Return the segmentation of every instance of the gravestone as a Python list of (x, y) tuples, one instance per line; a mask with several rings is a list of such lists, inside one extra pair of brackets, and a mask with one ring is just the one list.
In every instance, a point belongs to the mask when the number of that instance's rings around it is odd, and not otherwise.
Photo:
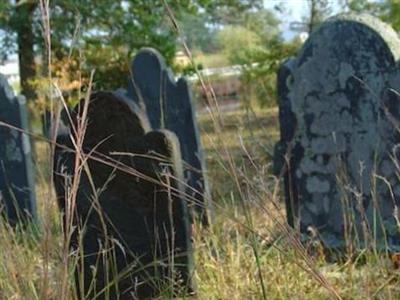
[(186, 193), (199, 216), (203, 224), (208, 224), (210, 220), (210, 214), (212, 211), (212, 206), (209, 187), (205, 173), (206, 172), (205, 163), (194, 109), (190, 89), (186, 80), (183, 77), (176, 81), (161, 55), (156, 50), (148, 48), (143, 48), (136, 56), (131, 65), (131, 75), (128, 87), (128, 96), (134, 100), (138, 105), (143, 107), (146, 111), (151, 125), (153, 129), (167, 129), (175, 133), (179, 140), (182, 157), (185, 163)]
[[(34, 170), (29, 136), (24, 132), (28, 132), (28, 121), (25, 98), (21, 96), (15, 96), (7, 82), (6, 78), (0, 74), (0, 121), (4, 123), (0, 127), (0, 197), (1, 211), (5, 213), (10, 223), (14, 225), (21, 221), (34, 220), (36, 217), (36, 210), (34, 182)], [(6, 124), (15, 127), (13, 128), (6, 126)]]
[[(147, 120), (133, 102), (113, 93), (101, 92), (92, 95), (88, 108), (87, 117), (88, 121), (82, 148), (84, 153), (91, 155), (87, 163), (87, 171), (82, 172), (76, 196), (76, 212), (72, 224), (83, 231), (80, 259), (76, 271), (76, 280), (80, 293), (90, 295), (89, 299), (100, 293), (99, 299), (146, 299), (157, 295), (159, 291), (169, 285), (176, 296), (182, 293), (192, 293), (195, 289), (192, 277), (193, 263), (191, 240), (191, 229), (182, 185), (182, 164), (179, 151), (179, 144), (174, 134), (168, 131), (151, 131)], [(70, 127), (70, 132), (61, 132), (57, 139), (59, 145), (56, 149), (55, 160), (55, 182), (59, 204), (64, 214), (64, 227), (67, 228), (68, 203), (72, 203), (66, 196), (76, 175), (75, 164), (76, 155), (70, 149), (74, 149), (71, 136), (77, 138), (73, 128), (78, 128), (77, 120), (82, 118), (85, 104), (83, 99), (77, 106), (72, 114), (75, 125)], [(79, 246), (79, 234), (76, 230), (72, 235), (71, 248), (76, 250)], [(108, 294), (102, 290), (113, 280), (119, 283), (112, 284)]]
[(400, 185), (397, 177), (398, 167), (398, 157), (400, 108), (399, 103), (400, 78), (399, 73), (400, 41), (396, 33), (389, 27), (371, 16), (347, 14), (335, 17), (322, 24), (306, 41), (296, 58), (285, 62), (278, 71), (278, 90), (281, 132), (281, 140), (276, 147), (275, 172), (283, 171), (285, 178), (285, 188), (287, 212), (290, 225), (299, 227), (304, 237), (317, 236), (328, 248), (342, 248), (351, 244), (356, 247), (374, 246), (381, 249), (398, 249), (400, 245), (397, 210), (400, 198)]
[(291, 77), (291, 73), (296, 62), (294, 58), (289, 58), (282, 63), (277, 74), (277, 87), (279, 112), (280, 134), (280, 141), (275, 145), (274, 163), (273, 161), (274, 174), (279, 175), (284, 174), (284, 179), (285, 201), (287, 212), (287, 219), (290, 226), (294, 226), (295, 213), (298, 209), (297, 196), (297, 190), (295, 182), (295, 176), (294, 171), (296, 168), (296, 163), (300, 158), (302, 154), (301, 146), (297, 143), (295, 149), (292, 142), (295, 134), (296, 126), (296, 117), (291, 109), (290, 97), (288, 97)]

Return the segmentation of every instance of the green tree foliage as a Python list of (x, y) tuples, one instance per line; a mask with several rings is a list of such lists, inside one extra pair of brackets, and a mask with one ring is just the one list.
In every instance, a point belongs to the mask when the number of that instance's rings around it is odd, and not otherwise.
[(396, 31), (400, 31), (400, 1), (396, 0), (386, 0), (386, 1), (382, 3), (381, 16), (382, 20), (386, 22), (392, 25), (392, 26)]
[(252, 53), (263, 51), (271, 48), (273, 43), (281, 40), (279, 26), (280, 23), (272, 11), (265, 9), (254, 11), (249, 11), (243, 14), (238, 21), (233, 24), (224, 26), (218, 33), (218, 41), (220, 49), (225, 52), (232, 64), (247, 64), (253, 61)]
[(0, 4), (0, 28), (1, 32), (0, 37), (0, 53), (1, 57), (6, 58), (8, 52), (16, 52), (17, 49), (23, 49), (23, 51), (19, 51), (20, 70), (21, 80), (21, 86), (25, 94), (29, 98), (35, 98), (34, 88), (28, 83), (29, 79), (34, 77), (36, 73), (34, 61), (34, 28), (33, 26), (34, 12), (37, 7), (37, 3), (33, 1), (28, 1), (16, 0), (14, 4), (6, 0)]
[(218, 38), (220, 46), (229, 59), (231, 63), (243, 66), (243, 72), (241, 77), (242, 87), (242, 98), (246, 105), (251, 103), (263, 106), (275, 104), (275, 87), (276, 83), (275, 76), (278, 66), (282, 60), (292, 55), (297, 49), (300, 42), (296, 40), (290, 43), (285, 43), (282, 39), (279, 28), (280, 22), (273, 11), (264, 9), (253, 11), (249, 11), (241, 15), (240, 19), (233, 25), (223, 27), (218, 34)]
[(209, 22), (214, 24), (221, 25), (241, 25), (243, 20), (243, 15), (256, 11), (263, 9), (263, 0), (243, 0), (239, 1), (231, 0), (221, 0), (217, 1), (211, 0), (207, 0), (204, 6), (204, 13), (208, 16)]
[(384, 21), (392, 26), (396, 31), (400, 31), (400, 0), (382, 0), (378, 1), (364, 0), (348, 0), (345, 5), (348, 10), (360, 13), (360, 12), (369, 13), (378, 17)]
[(307, 27), (308, 32), (309, 34), (314, 31), (317, 26), (321, 23), (330, 15), (332, 11), (331, 6), (331, 2), (328, 0), (307, 0), (308, 7), (308, 13), (306, 17), (304, 17), (304, 21)]
[(261, 50), (263, 46), (261, 37), (255, 32), (245, 27), (237, 25), (229, 25), (220, 30), (217, 34), (219, 47), (227, 57), (231, 64), (242, 64), (248, 62), (248, 57), (249, 52)]
[(265, 48), (258, 48), (254, 51), (249, 51), (247, 54), (247, 60), (252, 62), (252, 64), (245, 64), (242, 76), (244, 101), (245, 101), (247, 105), (256, 103), (261, 106), (272, 106), (276, 105), (276, 73), (280, 64), (283, 60), (292, 56), (295, 54), (301, 45), (300, 39), (295, 39), (289, 42), (284, 42), (279, 39), (272, 39)]
[(201, 12), (203, 13), (193, 14), (187, 13), (182, 16), (181, 23), (182, 29), (184, 36), (185, 41), (188, 47), (193, 51), (200, 51), (204, 53), (211, 53), (217, 51), (218, 47), (217, 40), (217, 35), (218, 29), (213, 24), (209, 22), (209, 17), (205, 12)]
[(366, 12), (372, 13), (376, 10), (377, 6), (376, 5), (376, 1), (362, 0), (346, 0), (343, 5), (344, 9), (347, 9), (351, 11), (359, 13)]
[[(145, 46), (156, 47), (170, 62), (175, 54), (177, 34), (173, 31), (165, 9), (163, 0), (52, 0), (50, 4), (50, 18), (52, 63), (55, 67), (54, 74), (61, 70), (70, 70), (71, 75), (77, 74), (77, 68), (87, 75), (91, 70), (96, 69), (94, 82), (96, 88), (115, 88), (125, 84), (129, 61), (138, 49)], [(31, 66), (30, 70), (20, 69), (23, 91), (26, 92), (26, 83), (34, 77), (32, 70), (42, 72), (43, 68), (38, 67), (35, 63), (34, 57), (42, 57), (44, 62), (46, 55), (46, 46), (44, 42), (42, 18), (40, 9), (39, 0), (2, 0), (0, 6), (0, 30), (4, 33), (0, 37), (0, 53), (5, 54), (18, 53), (27, 60), (21, 60), (23, 66)], [(195, 14), (210, 10), (214, 7), (231, 8), (236, 10), (247, 9), (253, 6), (255, 0), (197, 0), (193, 1), (185, 0), (166, 0), (168, 4), (178, 19), (184, 14)], [(70, 69), (60, 65), (74, 61)], [(31, 41), (31, 45), (26, 46), (26, 40)], [(25, 38), (21, 39), (23, 33)]]
[(208, 53), (217, 52), (221, 49), (218, 44), (218, 37), (219, 31), (227, 26), (242, 26), (244, 21), (244, 17), (249, 15), (249, 13), (262, 9), (263, 5), (263, 0), (244, 0), (240, 1), (224, 0), (219, 1), (204, 1), (202, 8), (198, 10), (197, 14), (185, 14), (181, 19), (185, 40), (190, 49), (195, 50), (199, 50), (204, 53)]

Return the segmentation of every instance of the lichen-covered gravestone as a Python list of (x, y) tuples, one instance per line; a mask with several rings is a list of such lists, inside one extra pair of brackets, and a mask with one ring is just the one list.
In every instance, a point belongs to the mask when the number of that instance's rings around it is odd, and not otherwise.
[(128, 88), (128, 95), (132, 99), (146, 110), (152, 128), (157, 129), (167, 129), (175, 133), (179, 139), (184, 166), (184, 173), (186, 180), (186, 192), (190, 207), (194, 207), (203, 224), (209, 224), (212, 213), (212, 204), (209, 186), (206, 176), (206, 170), (200, 138), (190, 89), (186, 80), (183, 77), (176, 81), (161, 55), (156, 50), (149, 48), (144, 48), (137, 54), (132, 63), (131, 68), (131, 76)]
[[(28, 121), (25, 98), (21, 96), (16, 97), (7, 82), (6, 78), (0, 74), (0, 121), (4, 123), (0, 126), (0, 199), (1, 211), (4, 212), (11, 224), (15, 224), (21, 221), (34, 220), (36, 216), (36, 211), (34, 181), (34, 169), (32, 161), (30, 142), (29, 136), (24, 131), (28, 131)], [(6, 125), (16, 127), (12, 128)]]
[(400, 199), (400, 183), (398, 177), (398, 157), (400, 108), (399, 101), (400, 80), (398, 60), (400, 56), (400, 40), (392, 29), (375, 18), (368, 16), (340, 15), (325, 22), (310, 36), (295, 59), (285, 62), (278, 73), (278, 89), (280, 112), (281, 140), (276, 148), (276, 170), (284, 167), (286, 203), (289, 223), (299, 227), (304, 236), (311, 234), (320, 238), (328, 248), (342, 248), (351, 244), (356, 247), (375, 246), (381, 249), (388, 247), (394, 249), (400, 246), (397, 209)]
[[(72, 136), (67, 131), (59, 135), (56, 141), (61, 145), (56, 149), (55, 162), (55, 181), (59, 204), (64, 214), (64, 222), (68, 221), (68, 212), (75, 211), (72, 224), (78, 228), (72, 235), (71, 249), (79, 249), (80, 260), (77, 265), (76, 280), (79, 292), (88, 295), (90, 299), (97, 294), (102, 295), (98, 299), (142, 299), (155, 296), (162, 290), (170, 287), (170, 295), (187, 294), (193, 292), (194, 288), (192, 277), (193, 268), (191, 238), (191, 229), (183, 189), (180, 183), (182, 179), (182, 166), (177, 139), (170, 131), (151, 131), (148, 122), (133, 102), (113, 93), (101, 92), (92, 95), (88, 108), (86, 132), (82, 148), (84, 153), (91, 155), (79, 180), (77, 193), (74, 200), (70, 196), (73, 191), (73, 182), (78, 179), (75, 167), (76, 155), (66, 148), (74, 149), (71, 137), (78, 138), (71, 128)], [(85, 106), (83, 100), (77, 106), (72, 114), (76, 128)], [(71, 208), (73, 201), (77, 204), (75, 209)], [(80, 235), (84, 236), (79, 248)], [(64, 224), (67, 233), (68, 224)], [(105, 288), (110, 283), (110, 289)]]

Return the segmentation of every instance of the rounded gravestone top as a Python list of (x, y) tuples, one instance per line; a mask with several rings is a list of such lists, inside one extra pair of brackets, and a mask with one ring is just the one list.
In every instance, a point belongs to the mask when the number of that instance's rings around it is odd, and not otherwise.
[[(400, 39), (399, 35), (395, 32), (393, 28), (379, 19), (375, 17), (368, 14), (343, 13), (332, 17), (328, 19), (315, 30), (310, 36), (303, 47), (304, 50), (308, 43), (312, 42), (311, 37), (319, 35), (322, 32), (336, 23), (340, 26), (344, 26), (348, 23), (357, 23), (362, 26), (363, 26), (365, 31), (369, 31), (384, 42), (387, 46), (390, 53), (392, 53), (393, 58), (396, 62), (400, 57)], [(301, 51), (298, 56), (299, 58), (301, 55)], [(332, 42), (338, 42), (333, 40)]]
[[(398, 135), (386, 112), (388, 82), (399, 73), (397, 63), (400, 56), (400, 40), (394, 30), (374, 17), (366, 15), (345, 14), (331, 18), (315, 30), (301, 49), (292, 72), (291, 85), (288, 95), (291, 110), (295, 116), (296, 122), (295, 142), (302, 150), (296, 161), (295, 174), (299, 190), (301, 227), (305, 230), (311, 225), (333, 244), (343, 233), (345, 225), (343, 219), (344, 199), (351, 199), (351, 209), (355, 211), (356, 224), (360, 224), (364, 213), (369, 221), (373, 220), (375, 209), (371, 194), (375, 191), (381, 210), (381, 217), (385, 224), (396, 224), (393, 215), (393, 203), (385, 199), (390, 199), (389, 189), (383, 184), (374, 182), (374, 175), (385, 176), (392, 183), (392, 189), (400, 192), (400, 185), (396, 179), (395, 167), (388, 167), (392, 162), (390, 154), (394, 145), (399, 143)], [(396, 116), (400, 115), (396, 105), (390, 112)]]
[(399, 36), (393, 28), (379, 19), (375, 17), (368, 14), (344, 13), (346, 14), (340, 14), (329, 19), (325, 22), (323, 26), (329, 26), (330, 23), (335, 22), (339, 22), (343, 23), (343, 21), (358, 23), (363, 25), (367, 27), (372, 31), (382, 38), (385, 43), (387, 44), (391, 51), (396, 62), (400, 57), (400, 40)]

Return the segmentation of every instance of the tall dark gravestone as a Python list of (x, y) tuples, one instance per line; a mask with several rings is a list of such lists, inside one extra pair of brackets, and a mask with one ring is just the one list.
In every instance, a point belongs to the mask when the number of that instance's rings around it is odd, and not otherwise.
[(153, 129), (167, 129), (175, 133), (179, 139), (182, 156), (185, 163), (185, 168), (184, 172), (187, 186), (186, 191), (187, 195), (203, 223), (208, 225), (212, 208), (209, 186), (205, 174), (206, 171), (202, 148), (194, 109), (190, 89), (186, 80), (183, 77), (176, 81), (161, 55), (155, 49), (145, 48), (140, 51), (133, 60), (131, 67), (131, 76), (128, 88), (128, 95), (132, 99), (146, 110), (151, 125)]
[[(144, 299), (157, 296), (166, 287), (171, 287), (171, 295), (188, 294), (194, 291), (191, 228), (183, 188), (180, 183), (182, 176), (182, 163), (179, 150), (179, 144), (174, 134), (168, 131), (151, 131), (149, 123), (134, 102), (114, 93), (100, 92), (92, 95), (88, 108), (86, 132), (82, 148), (83, 152), (90, 155), (87, 161), (87, 170), (81, 175), (75, 199), (75, 214), (72, 224), (82, 231), (82, 243), (78, 252), (80, 256), (76, 269), (76, 280), (79, 291), (91, 299), (97, 295), (99, 299)], [(66, 196), (76, 175), (75, 166), (76, 157), (71, 137), (76, 137), (73, 128), (77, 128), (77, 120), (81, 118), (85, 107), (84, 100), (73, 110), (72, 117), (75, 123), (68, 132), (61, 133), (57, 139), (59, 145), (56, 149), (55, 162), (55, 183), (60, 206), (66, 217), (71, 201)], [(71, 249), (78, 249), (80, 237), (77, 230), (72, 235)]]
[(0, 74), (0, 121), (19, 129), (19, 130), (14, 129), (2, 124), (0, 128), (0, 199), (1, 209), (6, 215), (11, 224), (15, 224), (20, 221), (32, 220), (36, 218), (36, 212), (34, 170), (29, 136), (22, 131), (28, 131), (28, 120), (25, 97), (20, 96), (16, 97), (7, 82), (6, 78)]
[(298, 228), (306, 236), (311, 233), (320, 238), (328, 248), (342, 248), (351, 244), (356, 247), (374, 246), (381, 249), (398, 249), (400, 245), (399, 229), (396, 220), (400, 197), (400, 183), (398, 177), (398, 158), (400, 107), (399, 103), (400, 78), (399, 73), (400, 41), (394, 30), (371, 16), (340, 15), (327, 21), (311, 34), (295, 59), (287, 61), (281, 66), (278, 75), (278, 87), (281, 133), (281, 140), (276, 147), (275, 168), (284, 170), (286, 202), (289, 223)]

